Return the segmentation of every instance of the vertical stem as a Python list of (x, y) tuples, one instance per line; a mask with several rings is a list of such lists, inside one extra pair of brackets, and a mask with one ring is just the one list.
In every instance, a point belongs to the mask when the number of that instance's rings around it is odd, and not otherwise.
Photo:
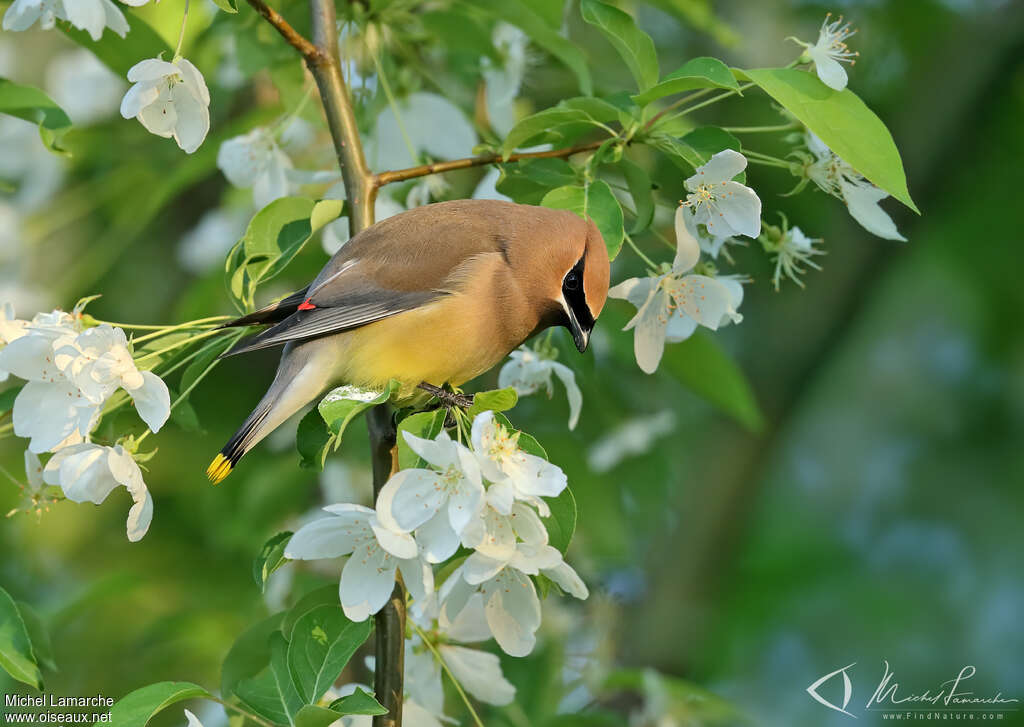
[[(317, 53), (305, 55), (306, 62), (317, 83), (345, 186), (350, 229), (353, 236), (373, 224), (376, 184), (366, 162), (349, 92), (342, 74), (338, 51), (338, 32), (334, 0), (310, 0), (313, 40)], [(389, 712), (373, 717), (373, 727), (401, 727), (404, 686), (404, 656), (406, 591), (399, 575), (389, 602), (375, 617), (376, 660), (375, 671), (375, 690), (377, 698)], [(372, 455), (375, 498), (393, 471), (392, 451), (395, 445), (395, 428), (390, 407), (382, 405), (372, 409), (367, 417)]]
[[(375, 691), (377, 698), (388, 711), (386, 715), (374, 716), (373, 727), (401, 727), (404, 686), (404, 650), (406, 623), (406, 589), (399, 573), (389, 602), (375, 615)], [(366, 417), (369, 430), (373, 473), (374, 496), (375, 500), (384, 484), (398, 467), (395, 457), (396, 430), (391, 407), (385, 404), (371, 408)]]

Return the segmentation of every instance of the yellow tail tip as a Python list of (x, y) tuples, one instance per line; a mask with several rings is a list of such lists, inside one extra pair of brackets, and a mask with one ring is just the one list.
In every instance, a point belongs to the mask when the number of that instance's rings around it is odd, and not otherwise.
[(211, 463), (208, 468), (206, 474), (212, 484), (217, 485), (222, 481), (231, 473), (233, 466), (231, 462), (222, 454), (218, 454)]

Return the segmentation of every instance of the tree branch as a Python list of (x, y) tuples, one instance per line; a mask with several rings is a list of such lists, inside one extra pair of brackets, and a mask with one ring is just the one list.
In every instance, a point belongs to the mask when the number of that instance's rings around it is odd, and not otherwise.
[(513, 153), (506, 160), (500, 153), (495, 153), (449, 161), (429, 164), (398, 170), (382, 172), (374, 176), (373, 180), (376, 187), (429, 175), (497, 163), (509, 163), (527, 159), (552, 158), (565, 158), (583, 152), (598, 149), (605, 140), (601, 140), (572, 147), (536, 152)]
[(276, 29), (284, 37), (286, 41), (300, 52), (305, 59), (318, 58), (321, 52), (316, 46), (296, 31), (278, 12), (271, 8), (262, 0), (248, 0), (250, 5)]
[[(351, 235), (354, 236), (374, 223), (374, 204), (377, 186), (366, 162), (349, 92), (342, 75), (338, 51), (338, 33), (334, 0), (310, 0), (313, 41), (305, 39), (289, 25), (285, 19), (261, 0), (247, 0), (302, 55), (316, 82), (345, 186)], [(390, 601), (376, 616), (376, 648), (375, 693), (389, 713), (373, 717), (373, 727), (401, 727), (404, 689), (404, 653), (406, 606), (406, 589), (398, 576)], [(371, 410), (367, 417), (373, 466), (375, 498), (394, 470), (395, 427), (390, 407), (382, 405)]]

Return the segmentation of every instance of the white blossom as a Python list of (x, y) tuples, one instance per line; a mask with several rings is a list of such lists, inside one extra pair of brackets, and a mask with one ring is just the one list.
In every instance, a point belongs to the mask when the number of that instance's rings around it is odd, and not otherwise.
[(28, 382), (15, 399), (13, 417), (15, 434), (30, 439), (29, 448), (36, 453), (50, 451), (86, 439), (97, 420), (103, 404), (119, 388), (123, 388), (133, 400), (140, 416), (153, 432), (158, 432), (169, 416), (170, 408), (169, 392), (163, 381), (150, 371), (140, 372), (135, 365), (123, 330), (105, 324), (82, 331), (75, 317), (59, 311), (38, 315), (24, 329), (24, 333), (0, 351), (0, 370), (10, 372)]
[(46, 71), (46, 85), (52, 97), (68, 115), (75, 124), (87, 124), (106, 119), (112, 115), (125, 91), (125, 83), (106, 66), (91, 52), (83, 48), (59, 54), (49, 64)]
[(769, 253), (774, 256), (776, 265), (773, 277), (773, 286), (778, 290), (783, 276), (787, 277), (803, 289), (804, 284), (800, 278), (804, 271), (802, 266), (807, 266), (817, 270), (821, 269), (819, 265), (813, 261), (813, 257), (824, 254), (822, 250), (818, 249), (814, 245), (821, 243), (821, 239), (808, 238), (799, 227), (795, 226), (783, 232), (780, 239), (776, 242), (769, 241)]
[(529, 62), (527, 50), (529, 41), (528, 36), (516, 26), (499, 21), (492, 34), (492, 42), (501, 60), (495, 64), (490, 57), (481, 58), (482, 72), (484, 80), (487, 113), (490, 125), (498, 135), (505, 136), (516, 123), (515, 101), (519, 93)]
[(892, 240), (906, 241), (888, 214), (880, 207), (879, 202), (890, 195), (868, 181), (863, 176), (826, 146), (815, 134), (808, 132), (805, 137), (807, 147), (816, 159), (807, 169), (808, 177), (823, 191), (844, 201), (852, 217), (863, 227), (876, 236)]
[[(9, 303), (4, 303), (0, 308), (0, 345), (5, 346), (15, 340), (25, 335), (28, 322), (16, 318), (13, 305)], [(7, 370), (0, 366), (0, 382), (6, 381), (9, 375)]]
[(210, 95), (202, 74), (191, 62), (183, 58), (176, 58), (171, 62), (153, 58), (140, 61), (127, 72), (127, 79), (134, 84), (122, 99), (120, 112), (125, 119), (136, 118), (151, 133), (166, 138), (173, 138), (180, 148), (189, 153), (196, 151), (205, 139), (210, 127), (209, 105)]
[(60, 486), (68, 499), (76, 503), (89, 502), (101, 504), (112, 491), (120, 486), (124, 486), (130, 494), (134, 503), (129, 512), (127, 523), (127, 536), (132, 543), (140, 540), (147, 532), (152, 519), (153, 509), (152, 499), (143, 479), (141, 471), (131, 454), (120, 446), (108, 447), (90, 443), (81, 443), (64, 447), (54, 454), (47, 463), (43, 475), (46, 483)]
[(857, 31), (852, 30), (849, 23), (843, 23), (842, 15), (834, 21), (830, 12), (823, 21), (816, 43), (812, 45), (794, 38), (795, 42), (806, 47), (801, 62), (809, 61), (814, 64), (815, 70), (821, 81), (834, 90), (841, 91), (846, 88), (848, 81), (847, 73), (842, 63), (853, 64), (859, 53), (850, 51), (845, 41)]
[[(57, 19), (68, 21), (71, 25), (88, 33), (94, 41), (99, 41), (105, 28), (109, 28), (123, 38), (129, 30), (129, 26), (121, 10), (110, 0), (15, 0), (5, 12), (2, 25), (4, 30), (25, 31), (38, 21), (42, 29), (52, 29)], [(143, 5), (149, 0), (122, 0), (126, 5), (137, 6)]]
[(397, 102), (397, 114), (390, 106), (384, 109), (377, 118), (373, 132), (368, 140), (367, 159), (374, 170), (398, 169), (413, 166), (420, 162), (419, 156), (424, 153), (435, 159), (453, 159), (465, 156), (478, 142), (477, 134), (465, 113), (443, 96), (426, 92), (416, 92)]
[(419, 557), (418, 547), (412, 535), (392, 530), (380, 522), (374, 510), (354, 504), (338, 504), (323, 508), (334, 517), (319, 519), (300, 528), (288, 543), (285, 554), (287, 558), (307, 560), (350, 556), (343, 569), (339, 587), (340, 600), (346, 616), (354, 621), (363, 621), (379, 611), (386, 603), (394, 587), (396, 569), (401, 571), (405, 583), (415, 600), (422, 601), (433, 591), (433, 574), (428, 564)]
[(748, 160), (741, 154), (729, 148), (713, 155), (709, 161), (696, 169), (695, 174), (684, 182), (689, 193), (685, 205), (693, 207), (696, 223), (705, 225), (709, 235), (718, 236), (744, 235), (755, 238), (760, 234), (761, 220), (761, 202), (752, 189), (732, 179), (746, 168)]
[(437, 647), (442, 658), (453, 676), (470, 695), (483, 702), (498, 706), (510, 704), (515, 696), (516, 689), (503, 675), (499, 657), (494, 654), (475, 649), (449, 644), (441, 644)]
[[(467, 527), (462, 543), (475, 551), (453, 573), (442, 587), (439, 620), (442, 626), (455, 625), (478, 593), (487, 627), (503, 650), (513, 656), (523, 656), (531, 651), (535, 642), (535, 633), (540, 623), (540, 603), (530, 576), (544, 574), (577, 598), (586, 599), (588, 591), (573, 569), (565, 563), (560, 552), (549, 544), (546, 528), (532, 508), (517, 501), (506, 516), (489, 504), (477, 519)], [(472, 631), (479, 631), (468, 624), (462, 628)]]
[(657, 368), (663, 353), (665, 343), (679, 342), (691, 336), (699, 324), (714, 330), (729, 322), (739, 323), (743, 317), (736, 311), (742, 300), (742, 287), (737, 280), (689, 273), (699, 260), (700, 250), (696, 237), (697, 219), (685, 205), (677, 208), (675, 222), (677, 245), (676, 255), (670, 271), (661, 275), (629, 279), (609, 289), (609, 297), (627, 300), (638, 308), (637, 313), (624, 330), (634, 329), (634, 350), (638, 366), (647, 373), (653, 373)]
[(587, 464), (593, 471), (603, 473), (612, 469), (625, 459), (644, 454), (651, 450), (656, 440), (669, 434), (676, 428), (676, 418), (673, 410), (667, 409), (652, 415), (627, 419), (619, 422), (613, 430), (593, 442), (587, 453)]
[(568, 427), (571, 431), (577, 426), (582, 405), (582, 394), (575, 380), (574, 372), (567, 366), (544, 356), (525, 346), (509, 353), (510, 359), (499, 372), (498, 384), (500, 388), (513, 387), (519, 396), (523, 396), (535, 393), (543, 388), (550, 399), (553, 394), (552, 373), (556, 376), (566, 388), (570, 411)]
[(193, 273), (204, 273), (218, 266), (222, 267), (225, 255), (244, 233), (249, 221), (249, 215), (240, 210), (215, 207), (204, 213), (195, 226), (183, 235), (177, 250), (177, 258), (182, 267)]
[(85, 397), (94, 404), (101, 404), (119, 388), (123, 388), (134, 401), (138, 414), (154, 433), (158, 432), (170, 415), (170, 397), (166, 384), (155, 374), (149, 371), (139, 371), (134, 362), (123, 330), (104, 324), (86, 330), (73, 341), (55, 350), (57, 363)]
[(511, 514), (513, 500), (522, 500), (532, 503), (545, 518), (551, 511), (541, 497), (556, 497), (567, 487), (567, 478), (561, 469), (542, 458), (522, 451), (518, 445), (519, 434), (510, 432), (496, 420), (493, 411), (484, 411), (473, 420), (471, 440), (484, 477), (493, 483), (487, 490), (487, 500), (499, 513)]
[(259, 209), (279, 198), (287, 196), (290, 190), (288, 173), (293, 167), (291, 159), (280, 147), (271, 131), (263, 127), (257, 127), (246, 134), (234, 137), (222, 143), (218, 151), (217, 166), (234, 186), (253, 189), (253, 201)]
[(379, 493), (377, 501), (378, 518), (386, 526), (394, 530), (407, 533), (414, 530), (425, 559), (431, 563), (440, 563), (452, 556), (458, 547), (460, 536), (482, 507), (484, 492), (479, 465), (472, 451), (460, 443), (453, 441), (443, 429), (434, 440), (424, 439), (407, 432), (403, 433), (406, 442), (415, 453), (436, 469), (403, 469), (393, 475)]

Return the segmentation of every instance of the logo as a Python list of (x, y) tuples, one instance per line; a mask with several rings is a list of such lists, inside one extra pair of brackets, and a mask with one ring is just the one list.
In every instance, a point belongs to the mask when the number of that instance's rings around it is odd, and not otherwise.
[[(884, 670), (882, 677), (863, 709), (881, 714), (883, 719), (925, 719), (948, 718), (955, 713), (960, 718), (975, 718), (962, 713), (986, 713), (986, 719), (1002, 719), (1006, 714), (1020, 710), (1018, 698), (1006, 697), (1000, 691), (993, 695), (977, 694), (967, 682), (977, 674), (977, 668), (972, 665), (965, 665), (956, 676), (943, 682), (936, 688), (918, 692), (902, 689), (888, 661), (883, 660)], [(848, 670), (855, 666), (855, 662), (824, 675), (806, 688), (807, 693), (819, 704), (853, 718), (858, 716), (847, 710), (853, 694), (853, 686)], [(841, 676), (843, 687), (842, 704), (837, 704), (825, 698), (819, 691), (825, 685), (838, 680)], [(827, 687), (828, 693), (835, 693), (835, 687)]]
[[(852, 663), (822, 677), (806, 688), (806, 691), (812, 698), (821, 704), (831, 709), (855, 718), (857, 717), (846, 710), (852, 695), (852, 683), (846, 671), (856, 664)], [(835, 677), (841, 674), (843, 680), (844, 690), (843, 702), (841, 707), (831, 703), (822, 697), (818, 692), (818, 688)]]

